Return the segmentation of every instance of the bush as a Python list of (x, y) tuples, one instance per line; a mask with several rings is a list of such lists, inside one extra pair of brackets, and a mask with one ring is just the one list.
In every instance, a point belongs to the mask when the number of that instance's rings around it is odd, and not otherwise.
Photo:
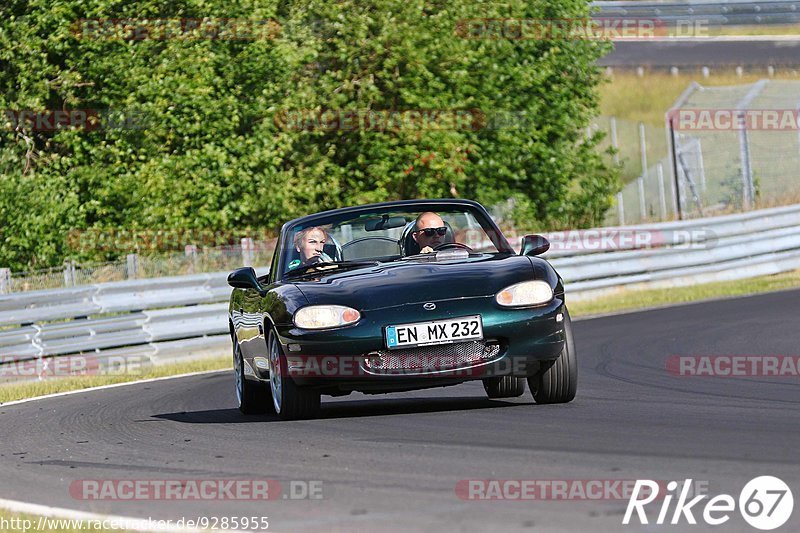
[[(68, 257), (80, 260), (113, 259), (101, 250), (72, 250), (66, 237), (70, 231), (93, 228), (236, 230), (244, 227), (274, 229), (290, 218), (318, 210), (360, 203), (419, 197), (468, 197), (490, 205), (514, 199), (514, 222), (533, 228), (597, 225), (617, 188), (617, 178), (596, 153), (597, 138), (585, 139), (584, 131), (597, 108), (596, 87), (601, 76), (593, 63), (607, 48), (598, 42), (463, 38), (463, 20), (507, 17), (560, 19), (586, 17), (589, 5), (579, 1), (554, 3), (522, 1), (482, 5), (464, 0), (425, 2), (417, 0), (254, 2), (243, 0), (141, 1), (127, 5), (110, 0), (81, 1), (10, 0), (0, 8), (0, 110), (99, 110), (103, 121), (112, 112), (130, 120), (120, 128), (38, 130), (23, 122), (17, 131), (0, 130), (0, 265), (18, 269), (59, 264)], [(255, 40), (193, 39), (132, 40), (81, 36), (81, 19), (214, 18), (276, 21), (267, 37)], [(436, 110), (471, 119), (457, 128), (327, 128), (318, 119), (326, 109), (329, 116), (350, 117), (395, 110), (400, 117), (417, 110)], [(301, 129), (286, 117), (306, 116)]]

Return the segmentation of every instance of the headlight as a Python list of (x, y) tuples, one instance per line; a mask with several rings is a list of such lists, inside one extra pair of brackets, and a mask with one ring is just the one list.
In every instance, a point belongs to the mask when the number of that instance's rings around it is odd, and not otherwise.
[(321, 329), (338, 327), (348, 325), (357, 322), (360, 318), (360, 312), (349, 307), (336, 305), (315, 305), (301, 308), (294, 315), (294, 322), (297, 327), (305, 329)]
[(542, 305), (550, 302), (553, 298), (553, 292), (550, 286), (546, 281), (528, 281), (512, 285), (498, 292), (495, 298), (498, 304), (505, 307), (530, 306)]

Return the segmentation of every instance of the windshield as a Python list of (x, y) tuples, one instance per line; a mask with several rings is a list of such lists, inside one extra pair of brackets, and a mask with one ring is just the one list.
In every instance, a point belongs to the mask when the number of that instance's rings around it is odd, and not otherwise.
[(480, 211), (464, 206), (447, 206), (433, 211), (414, 211), (407, 208), (391, 210), (383, 209), (357, 215), (348, 214), (338, 217), (325, 216), (318, 219), (304, 220), (304, 224), (288, 228), (282, 251), (281, 270), (284, 274), (320, 262), (331, 263), (375, 261), (388, 262), (449, 249), (462, 249), (474, 254), (496, 253), (500, 251), (487, 232), (494, 232), (493, 226)]

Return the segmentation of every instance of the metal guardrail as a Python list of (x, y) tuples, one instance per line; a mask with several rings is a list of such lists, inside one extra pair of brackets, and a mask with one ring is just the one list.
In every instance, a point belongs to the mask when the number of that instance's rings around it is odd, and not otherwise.
[(102, 283), (72, 288), (22, 292), (0, 295), (0, 327), (12, 325), (48, 321), (94, 315), (160, 308), (166, 305), (177, 306), (219, 302), (227, 299), (231, 291), (226, 282), (227, 272)]
[[(603, 296), (623, 289), (666, 288), (718, 281), (734, 280), (800, 269), (800, 206), (795, 205), (738, 214), (686, 221), (593, 230), (581, 233), (591, 235), (595, 231), (613, 235), (616, 231), (631, 234), (647, 235), (650, 242), (664, 242), (666, 246), (636, 248), (636, 239), (627, 239), (610, 251), (575, 247), (545, 255), (557, 269), (564, 279), (570, 299), (589, 299)], [(564, 238), (559, 234), (550, 234), (556, 243), (555, 237)]]
[(665, 22), (686, 21), (702, 21), (709, 25), (789, 24), (800, 22), (800, 2), (793, 0), (754, 1), (750, 0), (690, 0), (681, 2), (612, 1), (596, 1), (591, 4), (596, 10), (593, 16), (598, 18), (609, 17), (621, 17), (655, 18)]
[[(0, 297), (0, 382), (10, 376), (5, 370), (21, 363), (88, 354), (97, 366), (110, 365), (118, 357), (137, 357), (146, 365), (223, 353), (229, 349), (227, 313), (227, 300), (231, 290), (226, 283), (227, 272), (104, 283), (75, 288), (15, 293)], [(800, 269), (800, 204), (739, 214), (686, 221), (575, 232), (580, 238), (622, 233), (654, 235), (659, 247), (645, 247), (634, 239), (614, 241), (614, 249), (576, 247), (550, 251), (546, 256), (565, 278), (569, 300), (597, 297), (627, 289), (672, 287), (722, 280), (733, 280)], [(565, 232), (549, 234), (555, 244), (565, 237)], [(691, 232), (702, 237), (686, 244), (685, 237)]]

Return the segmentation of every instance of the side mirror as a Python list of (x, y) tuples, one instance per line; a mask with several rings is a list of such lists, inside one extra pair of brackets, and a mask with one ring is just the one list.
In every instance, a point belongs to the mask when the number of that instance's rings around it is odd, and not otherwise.
[(235, 288), (250, 289), (254, 289), (261, 292), (262, 288), (257, 278), (255, 271), (252, 267), (244, 267), (236, 270), (229, 274), (227, 281), (230, 286)]
[(520, 255), (534, 256), (541, 255), (550, 249), (550, 242), (543, 236), (536, 234), (524, 236)]

